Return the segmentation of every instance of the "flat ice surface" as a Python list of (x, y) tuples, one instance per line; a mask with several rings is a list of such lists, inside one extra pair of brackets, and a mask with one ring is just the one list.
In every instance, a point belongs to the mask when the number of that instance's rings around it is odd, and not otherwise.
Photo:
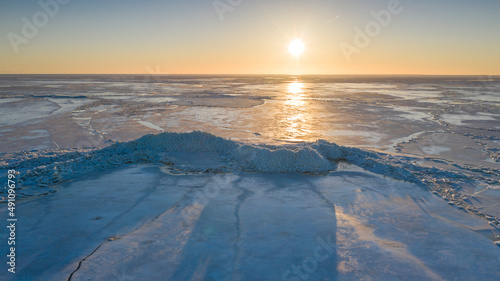
[[(26, 201), (17, 206), (19, 220), (17, 256), (18, 260), (16, 280), (329, 280), (499, 280), (500, 250), (484, 234), (492, 231), (486, 222), (456, 209), (419, 186), (387, 178), (349, 166), (322, 176), (310, 176), (294, 174), (268, 174), (237, 172), (224, 174), (172, 175), (164, 172), (156, 165), (134, 165), (81, 177), (70, 183), (63, 184), (56, 193)], [(2, 280), (12, 277), (3, 269), (0, 273)], [(0, 217), (7, 215), (2, 207)]]

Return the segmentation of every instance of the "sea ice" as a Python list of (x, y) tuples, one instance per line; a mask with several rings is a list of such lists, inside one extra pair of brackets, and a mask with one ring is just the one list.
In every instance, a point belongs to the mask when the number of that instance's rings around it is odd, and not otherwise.
[[(495, 280), (499, 279), (500, 250), (485, 234), (492, 229), (487, 223), (457, 209), (417, 185), (380, 176), (361, 169), (347, 168), (321, 176), (294, 174), (251, 173), (238, 171), (227, 173), (177, 174), (162, 173), (157, 165), (129, 165), (103, 172), (94, 171), (60, 186), (58, 192), (19, 203), (16, 209), (18, 216), (23, 218), (18, 228), (18, 241), (24, 241), (17, 248), (17, 280), (226, 280), (353, 280), (357, 279), (386, 280), (403, 278), (407, 280)], [(7, 278), (9, 273), (1, 271), (0, 278)], [(0, 209), (0, 215), (5, 216), (6, 209)], [(196, 158), (194, 153), (184, 159)]]

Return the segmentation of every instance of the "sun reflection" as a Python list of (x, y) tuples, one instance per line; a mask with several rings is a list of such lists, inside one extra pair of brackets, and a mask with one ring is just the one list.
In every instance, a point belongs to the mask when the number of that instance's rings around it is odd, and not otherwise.
[(288, 84), (287, 87), (286, 93), (283, 98), (281, 105), (277, 107), (278, 111), (275, 117), (278, 126), (277, 135), (278, 139), (281, 139), (289, 141), (305, 141), (310, 138), (311, 130), (311, 109), (304, 90), (304, 84), (296, 81)]
[(288, 89), (290, 94), (297, 94), (302, 93), (303, 84), (296, 81), (291, 83), (290, 82)]
[(304, 102), (303, 97), (304, 99), (303, 90), (303, 84), (298, 82), (291, 82), (288, 87), (288, 91), (289, 95), (286, 96), (286, 100), (285, 103), (291, 105), (296, 106), (300, 106), (304, 104)]

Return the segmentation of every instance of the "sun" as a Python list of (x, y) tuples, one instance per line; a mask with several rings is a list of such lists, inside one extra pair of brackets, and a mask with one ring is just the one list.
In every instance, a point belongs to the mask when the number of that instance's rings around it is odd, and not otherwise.
[(291, 54), (298, 57), (299, 55), (303, 53), (304, 49), (304, 43), (299, 39), (294, 39), (289, 45), (288, 49)]

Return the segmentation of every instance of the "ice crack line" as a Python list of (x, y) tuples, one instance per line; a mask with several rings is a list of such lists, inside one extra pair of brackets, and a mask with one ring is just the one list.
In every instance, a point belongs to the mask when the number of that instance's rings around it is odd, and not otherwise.
[(242, 187), (240, 187), (243, 191), (243, 193), (238, 196), (238, 202), (235, 208), (235, 212), (234, 212), (236, 220), (235, 224), (236, 226), (236, 240), (233, 247), (235, 254), (233, 262), (233, 280), (237, 280), (236, 276), (237, 272), (237, 264), (240, 258), (240, 251), (241, 229), (241, 221), (239, 213), (240, 213), (241, 206), (246, 199), (250, 196), (250, 191)]
[[(179, 200), (173, 205), (157, 216), (151, 221), (142, 225), (130, 232), (120, 237), (121, 238), (125, 237), (135, 232), (140, 229), (146, 225), (149, 225), (155, 221), (168, 211), (174, 208), (179, 205), (181, 201), (183, 201), (191, 192), (192, 194), (192, 190), (191, 190), (187, 192), (186, 192), (180, 200)], [(79, 270), (83, 262), (95, 253), (100, 247), (109, 242), (110, 241), (105, 241), (102, 243), (87, 256), (82, 259), (78, 264), (77, 268), (71, 273), (67, 280), (68, 281), (70, 281), (75, 273)]]
[(127, 233), (122, 236), (120, 236), (120, 239), (124, 238), (137, 231), (145, 226), (153, 224), (156, 220), (157, 220), (163, 215), (169, 211), (177, 207), (183, 201), (192, 193), (194, 193), (195, 192), (191, 189), (184, 194), (182, 198), (178, 200), (175, 204), (168, 208), (166, 210), (159, 214), (150, 221), (146, 223), (145, 223), (133, 230), (128, 233)]
[(94, 235), (96, 235), (103, 231), (108, 227), (119, 220), (120, 218), (124, 217), (127, 213), (131, 212), (134, 208), (141, 204), (144, 200), (146, 198), (151, 195), (155, 190), (156, 192), (158, 185), (159, 187), (160, 179), (161, 178), (157, 177), (154, 183), (151, 184), (152, 187), (151, 187), (144, 189), (144, 194), (136, 200), (136, 202), (126, 210), (113, 218), (109, 223), (95, 233)]
[(107, 242), (103, 242), (87, 256), (82, 259), (78, 264), (77, 268), (70, 274), (67, 280), (68, 281), (70, 281), (75, 273), (79, 270), (81, 266), (84, 261), (95, 253), (100, 247), (106, 243)]

